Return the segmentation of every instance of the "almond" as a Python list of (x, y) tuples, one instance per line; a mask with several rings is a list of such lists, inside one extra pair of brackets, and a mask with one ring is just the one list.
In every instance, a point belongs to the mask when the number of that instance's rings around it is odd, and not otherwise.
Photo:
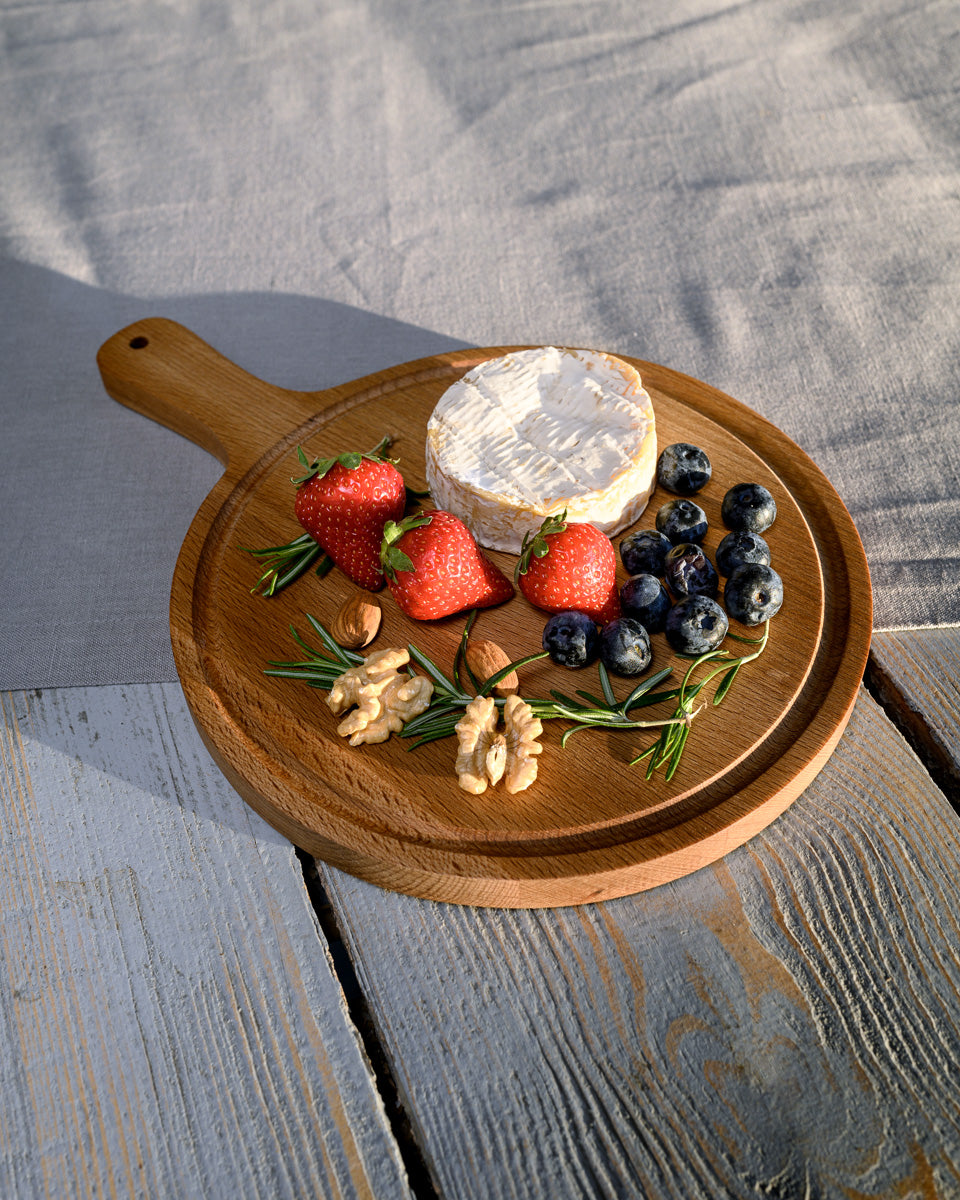
[(346, 600), (332, 622), (331, 633), (335, 641), (341, 646), (347, 649), (358, 649), (366, 646), (373, 640), (379, 630), (382, 614), (380, 603), (376, 597), (369, 594), (357, 591)]
[[(495, 642), (478, 638), (468, 640), (466, 650), (466, 662), (480, 684), (510, 664), (510, 660), (502, 649)], [(512, 671), (494, 686), (493, 691), (500, 696), (506, 696), (517, 692), (519, 683), (516, 671)]]

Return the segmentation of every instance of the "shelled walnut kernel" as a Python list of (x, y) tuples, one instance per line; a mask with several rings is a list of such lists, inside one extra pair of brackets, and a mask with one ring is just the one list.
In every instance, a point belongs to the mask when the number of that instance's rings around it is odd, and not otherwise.
[(399, 668), (410, 662), (407, 649), (385, 649), (368, 655), (362, 664), (349, 668), (335, 680), (327, 698), (327, 704), (335, 714), (348, 713), (337, 727), (338, 735), (349, 738), (349, 745), (384, 742), (393, 733), (399, 733), (407, 722), (427, 709), (433, 694), (433, 683), (426, 676), (401, 674)]
[(482, 794), (489, 784), (495, 786), (503, 777), (507, 792), (514, 794), (527, 788), (536, 780), (538, 768), (537, 757), (543, 749), (537, 739), (542, 731), (542, 723), (533, 715), (531, 707), (517, 695), (507, 696), (504, 706), (504, 732), (498, 729), (498, 711), (493, 697), (477, 697), (467, 705), (464, 715), (456, 726), (459, 747), (455, 767), (460, 788), (472, 794)]

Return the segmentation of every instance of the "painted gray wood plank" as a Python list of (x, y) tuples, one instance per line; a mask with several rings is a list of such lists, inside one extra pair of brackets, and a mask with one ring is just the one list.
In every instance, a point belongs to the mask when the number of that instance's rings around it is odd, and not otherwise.
[(517, 912), (459, 908), (398, 896), (320, 867), (427, 1162), (442, 1196), (488, 1200), (582, 1197), (899, 1197), (960, 1195), (960, 842), (956, 817), (908, 747), (872, 699), (863, 692), (839, 749), (805, 794), (773, 826), (711, 868), (639, 896), (576, 909)]
[(144, 685), (0, 695), (0, 1197), (397, 1197), (409, 1194), (402, 1162), (304, 888), (302, 871), (291, 846), (248, 809), (216, 770), (195, 733), (178, 685)]
[(947, 791), (955, 805), (960, 805), (960, 626), (875, 634), (871, 646), (871, 683), (881, 697), (885, 707), (917, 747), (940, 784)]

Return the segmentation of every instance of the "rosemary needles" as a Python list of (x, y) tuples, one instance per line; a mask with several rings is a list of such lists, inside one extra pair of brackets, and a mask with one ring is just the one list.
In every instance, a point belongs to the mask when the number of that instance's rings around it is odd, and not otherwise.
[[(679, 766), (694, 720), (705, 705), (694, 707), (704, 688), (719, 675), (723, 676), (712, 697), (714, 707), (723, 701), (743, 665), (759, 657), (766, 646), (769, 634), (769, 621), (759, 640), (727, 635), (756, 648), (738, 657), (721, 648), (692, 659), (679, 687), (657, 690), (673, 673), (666, 667), (638, 683), (622, 702), (617, 699), (608, 672), (601, 662), (597, 664), (600, 695), (578, 689), (572, 696), (552, 688), (548, 697), (523, 697), (539, 720), (564, 720), (570, 725), (560, 739), (563, 748), (574, 734), (585, 729), (630, 730), (659, 729), (657, 739), (631, 761), (632, 765), (648, 759), (646, 779), (661, 767), (669, 781)], [(470, 668), (465, 650), (477, 614), (475, 610), (466, 622), (449, 676), (415, 644), (408, 644), (411, 675), (417, 666), (431, 679), (435, 689), (429, 708), (405, 724), (401, 736), (414, 740), (411, 749), (452, 735), (467, 706), (477, 695), (488, 696), (506, 675), (547, 657), (545, 650), (514, 660), (484, 681), (476, 678)], [(292, 628), (294, 639), (306, 657), (290, 662), (271, 662), (264, 673), (297, 680), (328, 691), (343, 671), (364, 661), (362, 656), (339, 646), (318, 619), (308, 614), (307, 619), (324, 648), (314, 649)], [(673, 701), (672, 714), (654, 719), (640, 719), (633, 714), (638, 710)], [(493, 697), (499, 708), (506, 702), (503, 698)]]

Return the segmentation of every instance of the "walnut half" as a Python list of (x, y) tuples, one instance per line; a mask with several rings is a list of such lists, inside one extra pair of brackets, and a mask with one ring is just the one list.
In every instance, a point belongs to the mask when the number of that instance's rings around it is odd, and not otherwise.
[(498, 711), (493, 697), (477, 697), (467, 705), (464, 715), (456, 726), (459, 746), (455, 767), (460, 788), (472, 794), (481, 794), (489, 784), (495, 785), (504, 777), (507, 792), (514, 794), (530, 786), (536, 779), (538, 766), (537, 757), (543, 750), (537, 739), (542, 731), (542, 722), (534, 717), (530, 706), (517, 695), (510, 695), (504, 703), (504, 732), (498, 730)]
[(337, 727), (338, 735), (349, 738), (349, 744), (355, 746), (366, 743), (378, 743), (387, 740), (392, 732), (399, 733), (405, 723), (421, 713), (429, 706), (433, 693), (433, 682), (424, 676), (400, 673), (399, 668), (410, 662), (407, 649), (385, 649), (373, 653), (365, 658), (362, 664), (349, 668), (334, 681), (326, 702), (335, 714), (348, 713)]
[(542, 732), (542, 722), (534, 716), (530, 705), (519, 696), (514, 694), (507, 697), (504, 708), (507, 748), (507, 764), (505, 778), (505, 786), (508, 793), (514, 794), (526, 789), (536, 780), (538, 771), (538, 757), (543, 747), (537, 740)]

